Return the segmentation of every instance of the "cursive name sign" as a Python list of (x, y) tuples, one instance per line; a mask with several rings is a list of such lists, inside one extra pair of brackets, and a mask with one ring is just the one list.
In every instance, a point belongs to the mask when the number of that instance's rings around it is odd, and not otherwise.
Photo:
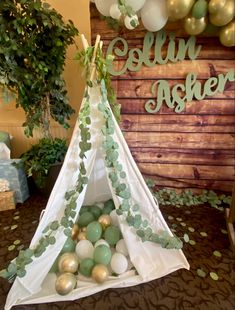
[[(136, 48), (129, 49), (128, 43), (125, 39), (118, 37), (111, 41), (108, 47), (107, 54), (126, 59), (122, 68), (115, 68), (115, 63), (112, 58), (108, 57), (108, 70), (111, 75), (116, 76), (124, 74), (128, 71), (132, 71), (135, 72), (141, 70), (142, 66), (153, 67), (159, 64), (160, 65), (165, 64), (169, 61), (175, 63), (183, 60), (187, 57), (191, 60), (195, 60), (198, 56), (201, 50), (201, 45), (196, 46), (196, 39), (193, 35), (186, 40), (180, 38), (176, 40), (174, 33), (167, 34), (165, 31), (160, 31), (155, 34), (150, 32), (147, 32), (144, 38), (142, 49)], [(165, 80), (159, 80), (152, 84), (151, 91), (156, 99), (150, 99), (145, 104), (145, 108), (148, 113), (157, 113), (164, 103), (178, 114), (183, 111), (187, 103), (195, 99), (197, 100), (201, 100), (208, 96), (212, 96), (218, 92), (223, 93), (226, 83), (235, 81), (234, 74), (234, 70), (231, 70), (225, 74), (220, 74), (216, 77), (211, 77), (203, 84), (197, 80), (197, 73), (188, 73), (186, 77), (185, 83), (179, 83), (170, 88), (169, 82)], [(163, 53), (163, 47), (167, 41), (167, 46), (166, 53)], [(151, 51), (153, 51), (153, 60), (150, 59)]]

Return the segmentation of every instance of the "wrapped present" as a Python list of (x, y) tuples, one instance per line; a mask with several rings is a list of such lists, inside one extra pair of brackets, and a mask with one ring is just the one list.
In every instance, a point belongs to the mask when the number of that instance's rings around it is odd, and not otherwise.
[(7, 191), (5, 192), (0, 192), (0, 211), (4, 211), (12, 209), (15, 209), (15, 205), (14, 192), (12, 191)]
[(25, 174), (25, 171), (21, 159), (10, 159), (8, 160), (0, 160), (0, 179), (4, 179), (8, 181), (10, 186), (10, 191), (14, 191), (15, 193), (15, 199), (16, 203), (23, 203), (29, 196), (29, 191), (28, 187), (27, 178)]

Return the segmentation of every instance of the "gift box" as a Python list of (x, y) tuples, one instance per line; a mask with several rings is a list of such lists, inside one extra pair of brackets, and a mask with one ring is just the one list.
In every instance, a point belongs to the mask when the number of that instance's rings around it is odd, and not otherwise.
[(12, 191), (8, 191), (6, 192), (0, 192), (0, 211), (4, 211), (12, 209), (15, 209), (15, 205), (14, 192)]
[(0, 160), (0, 179), (4, 179), (8, 181), (10, 185), (10, 191), (14, 191), (15, 193), (15, 202), (18, 203), (23, 203), (29, 196), (29, 192), (26, 174), (25, 173), (23, 164), (21, 160), (22, 159), (10, 159), (8, 160)]

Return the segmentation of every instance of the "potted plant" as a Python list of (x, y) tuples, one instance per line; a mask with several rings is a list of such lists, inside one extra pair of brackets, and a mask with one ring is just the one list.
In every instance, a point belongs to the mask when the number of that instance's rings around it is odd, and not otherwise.
[(16, 107), (21, 107), (25, 113), (26, 119), (23, 125), (25, 128), (25, 133), (27, 137), (33, 136), (34, 129), (41, 129), (42, 133), (42, 139), (21, 157), (25, 163), (29, 176), (35, 171), (39, 179), (37, 183), (42, 185), (41, 176), (44, 176), (50, 165), (62, 160), (65, 153), (65, 140), (53, 139), (51, 131), (50, 120), (52, 119), (60, 124), (65, 128), (69, 127), (68, 121), (74, 112), (68, 101), (66, 86), (62, 74), (64, 69), (66, 52), (68, 46), (74, 43), (74, 37), (79, 33), (72, 21), (64, 22), (61, 15), (47, 4), (41, 0), (9, 0), (0, 2), (0, 85), (6, 89), (16, 93)]

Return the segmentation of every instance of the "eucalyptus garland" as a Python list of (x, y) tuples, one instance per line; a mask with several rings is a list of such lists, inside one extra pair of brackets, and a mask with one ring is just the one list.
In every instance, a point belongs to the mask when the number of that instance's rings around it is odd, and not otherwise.
[(231, 205), (231, 196), (223, 194), (218, 194), (211, 190), (204, 190), (199, 194), (195, 194), (192, 190), (188, 189), (178, 192), (176, 190), (169, 188), (164, 188), (156, 190), (155, 188), (155, 184), (154, 180), (150, 179), (146, 179), (147, 184), (158, 201), (160, 205), (164, 205), (165, 206), (169, 205), (178, 207), (189, 206), (195, 206), (204, 204), (208, 204), (212, 207), (217, 209), (221, 211), (225, 211), (223, 205)]
[(88, 91), (86, 89), (85, 94), (85, 101), (83, 106), (80, 111), (79, 116), (79, 126), (81, 133), (81, 140), (79, 144), (80, 151), (79, 156), (81, 160), (79, 169), (79, 173), (77, 181), (73, 189), (66, 192), (65, 197), (65, 205), (64, 214), (60, 221), (54, 221), (48, 224), (44, 230), (43, 229), (43, 234), (35, 248), (29, 248), (25, 250), (21, 250), (18, 256), (15, 260), (10, 263), (6, 269), (0, 271), (0, 277), (6, 278), (10, 283), (13, 282), (17, 275), (19, 277), (24, 277), (26, 273), (25, 267), (29, 264), (36, 258), (42, 255), (46, 250), (48, 246), (56, 243), (55, 232), (61, 228), (66, 236), (71, 236), (71, 231), (74, 224), (77, 216), (77, 212), (75, 211), (77, 206), (76, 202), (79, 195), (83, 190), (84, 186), (88, 183), (87, 173), (84, 160), (86, 152), (90, 150), (91, 144), (89, 141), (91, 137), (89, 130), (89, 125), (91, 124), (90, 113), (90, 104)]
[(147, 219), (144, 219), (141, 214), (139, 204), (135, 202), (131, 194), (131, 191), (126, 178), (127, 176), (119, 159), (119, 151), (118, 153), (119, 146), (113, 136), (115, 129), (114, 130), (115, 125), (112, 117), (110, 109), (107, 103), (107, 93), (105, 84), (102, 80), (101, 85), (101, 90), (102, 100), (98, 106), (99, 109), (105, 119), (105, 125), (102, 131), (104, 138), (103, 146), (106, 166), (109, 172), (108, 176), (113, 189), (115, 193), (120, 199), (121, 203), (119, 207), (116, 211), (117, 215), (124, 217), (130, 227), (133, 227), (142, 241), (149, 241), (160, 244), (163, 248), (172, 249), (178, 249), (182, 248), (183, 244), (181, 240), (178, 237), (169, 235), (168, 231), (162, 231), (155, 233), (152, 229)]

